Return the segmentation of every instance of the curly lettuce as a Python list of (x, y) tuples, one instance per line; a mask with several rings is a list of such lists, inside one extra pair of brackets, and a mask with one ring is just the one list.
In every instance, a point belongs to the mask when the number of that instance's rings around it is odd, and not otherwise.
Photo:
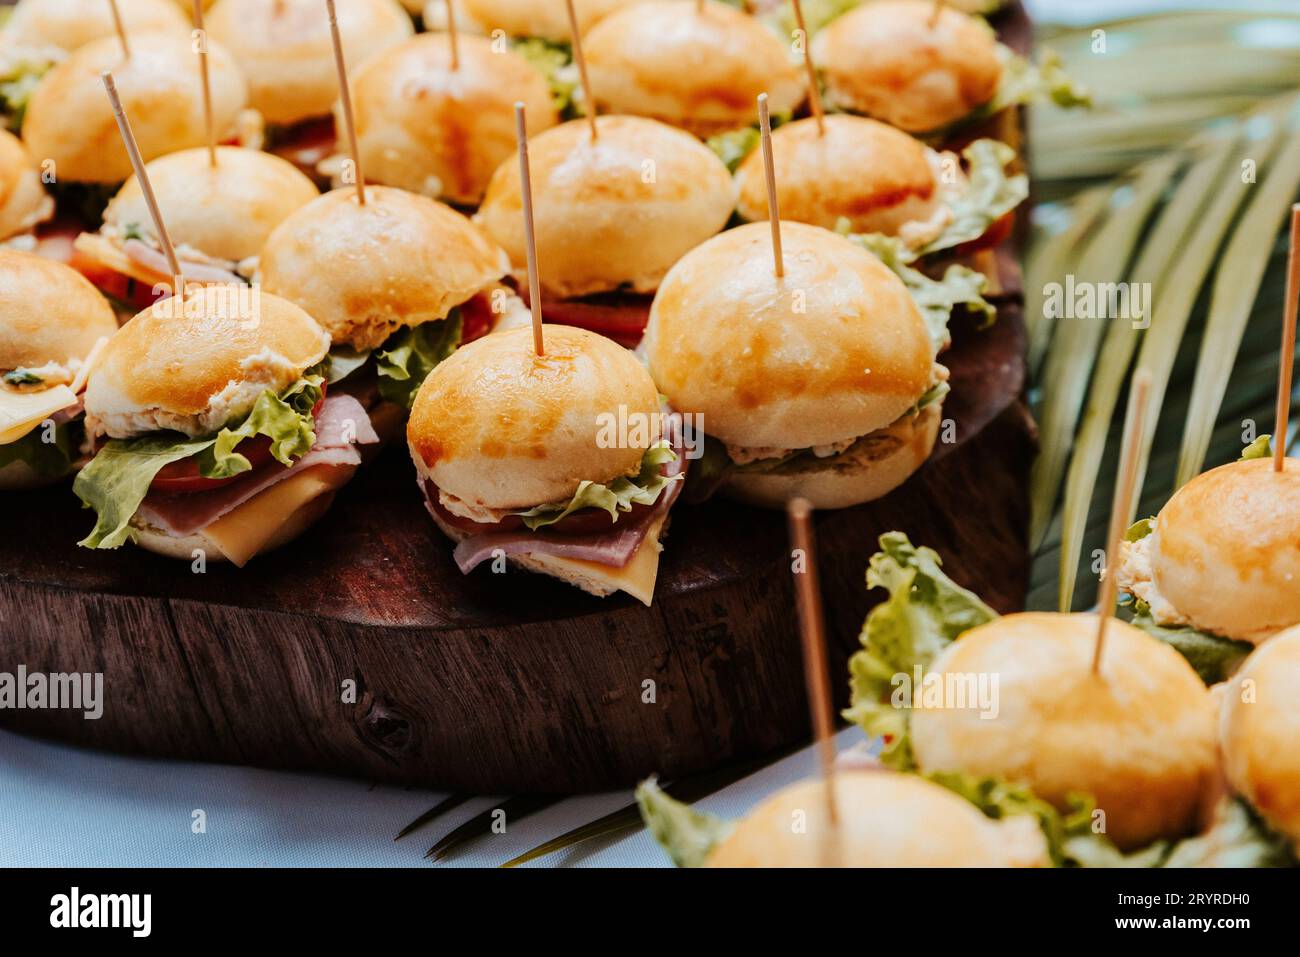
[(55, 426), (51, 434), (45, 427), (38, 427), (14, 442), (0, 445), (0, 471), (13, 463), (22, 463), (39, 478), (59, 478), (66, 475), (71, 471), (77, 455), (78, 439), (81, 429), (79, 424), (63, 423)]
[(346, 378), (365, 365), (371, 357), (373, 350), (366, 350), (358, 351), (345, 346), (335, 346), (330, 350), (327, 377), (327, 382), (330, 386)]
[(1037, 64), (999, 43), (998, 55), (1003, 67), (1002, 79), (992, 100), (979, 110), (976, 119), (981, 119), (1007, 108), (1034, 103), (1045, 99), (1062, 108), (1092, 107), (1091, 93), (1086, 86), (1071, 79), (1063, 68), (1060, 56), (1048, 47), (1040, 49)]
[(453, 354), (460, 344), (462, 332), (462, 321), (459, 310), (454, 309), (446, 318), (402, 329), (395, 333), (373, 353), (378, 375), (378, 389), (382, 398), (408, 409), (413, 405), (416, 394), (427, 376), (438, 365)]
[(580, 83), (573, 60), (570, 44), (553, 42), (537, 37), (516, 39), (511, 48), (544, 76), (549, 86), (554, 107), (564, 120), (576, 119), (583, 115), (575, 99)]
[(640, 784), (635, 791), (635, 797), (645, 826), (678, 867), (694, 868), (702, 866), (714, 848), (732, 832), (735, 823), (716, 816), (694, 810), (690, 805), (676, 800), (663, 791), (652, 776)]
[(548, 504), (513, 513), (521, 517), (528, 528), (533, 531), (555, 524), (574, 512), (589, 508), (597, 508), (608, 512), (612, 524), (617, 521), (620, 512), (629, 512), (635, 504), (652, 505), (669, 485), (684, 478), (681, 473), (670, 476), (662, 475), (662, 466), (676, 460), (677, 456), (666, 441), (662, 440), (645, 451), (638, 474), (632, 477), (620, 477), (608, 485), (584, 480), (568, 503)]
[(20, 131), (30, 97), (45, 74), (54, 64), (54, 60), (39, 51), (11, 49), (0, 52), (0, 118), (7, 129), (16, 134)]
[(757, 127), (747, 126), (738, 129), (716, 134), (707, 138), (705, 143), (727, 167), (729, 171), (734, 174), (746, 157), (759, 146), (761, 135)]
[(1274, 453), (1271, 441), (1271, 435), (1265, 434), (1260, 436), (1246, 447), (1240, 455), (1239, 461), (1245, 461), (1257, 459), (1268, 459), (1273, 457)]

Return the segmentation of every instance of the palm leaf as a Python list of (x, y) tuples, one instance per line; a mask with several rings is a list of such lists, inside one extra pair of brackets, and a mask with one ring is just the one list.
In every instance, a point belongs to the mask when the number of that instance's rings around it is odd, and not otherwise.
[(513, 797), (494, 807), (487, 809), (454, 829), (434, 844), (424, 856), (436, 862), (441, 861), (468, 843), (490, 834), (498, 812), (503, 812), (507, 822), (518, 821), (560, 802), (563, 798), (553, 795), (523, 795)]
[(398, 841), (405, 836), (465, 802), (471, 796), (466, 794), (452, 794), (425, 812), (401, 829), (398, 834), (394, 837), (394, 841)]

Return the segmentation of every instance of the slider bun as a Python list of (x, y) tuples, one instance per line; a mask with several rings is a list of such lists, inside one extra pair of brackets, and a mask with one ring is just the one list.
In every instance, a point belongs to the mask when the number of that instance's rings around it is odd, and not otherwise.
[(732, 7), (709, 0), (702, 16), (678, 0), (654, 0), (625, 8), (600, 21), (586, 36), (584, 49), (593, 90), (599, 106), (606, 111), (649, 116), (701, 135), (750, 125), (756, 121), (756, 96), (766, 91), (773, 114), (791, 113), (805, 98), (804, 78), (791, 61), (786, 45), (756, 19)]
[[(339, 92), (329, 25), (323, 0), (217, 0), (205, 22), (212, 37), (225, 44), (235, 56), (249, 83), (250, 103), (270, 124), (286, 125), (329, 114)], [(409, 38), (414, 30), (409, 16), (396, 0), (338, 0), (336, 8), (346, 64), (355, 84), (356, 72), (367, 59)]]
[[(941, 786), (911, 775), (879, 770), (837, 772), (834, 783), (839, 819), (833, 845), (827, 845), (826, 800), (822, 780), (803, 780), (776, 792), (737, 824), (733, 832), (713, 849), (705, 865), (709, 867), (818, 867), (826, 864), (828, 848), (838, 857), (829, 858), (846, 867), (1047, 867), (1049, 863), (1045, 839), (1033, 815), (1017, 815), (1000, 822), (989, 818), (963, 798)], [(797, 819), (807, 826), (798, 830), (792, 826)]]
[(1219, 717), (1219, 734), (1225, 776), (1233, 790), (1249, 801), (1274, 829), (1286, 836), (1300, 849), (1300, 719), (1300, 627), (1280, 634), (1252, 653), (1225, 687)]
[[(238, 261), (258, 254), (271, 231), (287, 216), (320, 194), (312, 181), (290, 163), (269, 153), (220, 145), (216, 167), (211, 166), (206, 146), (169, 154), (148, 163), (149, 178), (172, 241), (217, 258)], [(132, 225), (144, 233), (153, 235), (152, 220), (137, 178), (132, 176), (109, 204), (104, 215), (104, 223), (122, 229)]]
[[(551, 323), (544, 327), (544, 357), (535, 356), (531, 327), (495, 333), (466, 345), (434, 369), (417, 394), (406, 433), (417, 472), (442, 490), (472, 505), (495, 509), (525, 508), (569, 499), (583, 480), (605, 483), (637, 471), (647, 445), (601, 448), (600, 433), (604, 415), (618, 416), (622, 406), (634, 425), (638, 416), (658, 416), (659, 402), (654, 383), (632, 353), (596, 333)], [(649, 438), (655, 442), (659, 434), (656, 426)]]
[[(200, 75), (189, 37), (183, 33), (143, 32), (131, 35), (132, 56), (124, 61), (117, 37), (108, 37), (86, 44), (48, 72), (31, 95), (21, 133), (34, 160), (53, 159), (58, 180), (119, 184), (133, 172), (101, 79), (101, 73), (110, 69), (144, 161), (206, 142)], [(224, 47), (210, 42), (208, 55), (214, 123), (219, 135), (232, 128), (248, 97), (244, 79)]]
[(1100, 676), (1090, 670), (1099, 622), (1093, 614), (1024, 613), (1005, 616), (968, 631), (939, 655), (928, 670), (933, 676), (997, 675), (997, 715), (983, 718), (978, 707), (912, 710), (911, 739), (918, 766), (925, 772), (961, 772), (979, 777), (992, 776), (1027, 785), (1035, 795), (1064, 810), (1070, 794), (1090, 795), (1105, 814), (1105, 833), (1122, 850), (1140, 849), (1156, 839), (1180, 837), (1194, 829), (1203, 799), (1216, 774), (1213, 709), (1209, 693), (1189, 663), (1170, 646), (1120, 620), (1109, 622)]
[(1152, 577), (1158, 591), (1197, 629), (1257, 643), (1275, 632), (1300, 622), (1300, 460), (1287, 458), (1283, 473), (1273, 472), (1272, 457), (1228, 464), (1199, 475), (1180, 489), (1160, 512), (1151, 543)]
[(291, 214), (272, 232), (261, 252), (259, 277), (265, 290), (297, 303), (324, 326), (334, 342), (365, 350), (378, 346), (397, 329), (439, 319), (509, 271), (508, 258), (476, 225), (452, 208), (428, 198), (389, 187), (367, 186), (365, 207), (358, 203), (354, 186), (324, 194)]
[[(848, 218), (852, 232), (894, 235), (908, 222), (929, 220), (939, 205), (937, 177), (927, 148), (916, 139), (882, 122), (844, 114), (826, 115), (824, 136), (813, 117), (786, 124), (773, 131), (772, 144), (780, 213), (786, 219), (834, 229), (841, 218)], [(751, 222), (767, 219), (767, 191), (761, 149), (751, 152), (737, 171), (740, 215)]]
[[(6, 45), (16, 47), (52, 48), (70, 52), (93, 41), (107, 37), (117, 38), (109, 0), (19, 0), (3, 29), (3, 38)], [(170, 0), (116, 0), (129, 41), (133, 41), (136, 34), (144, 31), (165, 30), (188, 33), (189, 21)]]
[[(459, 0), (457, 13), (463, 10), (486, 34), (498, 29), (512, 37), (539, 37), (552, 42), (571, 43), (572, 37), (566, 10), (563, 0)], [(574, 7), (580, 30), (584, 36), (594, 24), (614, 11), (638, 2), (638, 0), (574, 0)]]
[(826, 229), (785, 221), (781, 224), (785, 278), (775, 277), (769, 224), (755, 223), (725, 231), (689, 252), (668, 273), (652, 306), (643, 348), (654, 379), (675, 410), (704, 414), (703, 430), (729, 445), (797, 449), (845, 441), (888, 426), (909, 410), (932, 383), (934, 348), (919, 310), (900, 279), (864, 248)]
[(190, 288), (184, 308), (168, 299), (137, 314), (109, 341), (89, 379), (85, 395), (88, 428), (92, 434), (107, 433), (117, 438), (169, 428), (191, 435), (211, 434), (235, 416), (245, 414), (264, 389), (280, 393), (325, 356), (330, 342), (321, 327), (302, 309), (269, 293), (235, 292), (224, 286)]
[(930, 0), (876, 0), (845, 13), (823, 28), (814, 39), (812, 52), (826, 84), (828, 96), (837, 106), (870, 115), (912, 133), (938, 130), (965, 117), (993, 97), (1001, 81), (1003, 69), (997, 53), (997, 40), (985, 23), (969, 15), (945, 6), (935, 27), (930, 26), (935, 4)]
[(0, 248), (0, 372), (20, 367), (35, 368), (53, 361), (63, 366), (86, 357), (100, 338), (114, 335), (117, 330), (115, 315), (109, 303), (84, 276), (64, 264), (26, 252)]
[[(629, 287), (638, 292), (653, 291), (676, 260), (724, 227), (734, 206), (734, 190), (729, 171), (714, 153), (689, 134), (652, 120), (629, 116), (598, 117), (598, 139), (593, 143), (587, 120), (576, 120), (547, 131), (530, 142), (530, 173), (534, 199), (540, 282), (546, 293), (563, 298)], [(526, 258), (519, 169), (512, 157), (497, 168), (477, 219), (507, 252), (522, 276)], [(653, 163), (653, 176), (646, 176), (647, 163)]]
[(45, 191), (40, 176), (22, 142), (6, 130), (0, 130), (0, 241), (14, 235), (26, 232), (39, 223), (49, 219), (54, 210), (53, 201)]
[(753, 505), (783, 510), (794, 497), (804, 497), (817, 509), (844, 508), (881, 498), (905, 482), (928, 458), (934, 447), (942, 417), (940, 402), (929, 404), (915, 417), (903, 417), (885, 429), (877, 431), (843, 454), (809, 461), (805, 456), (767, 472), (736, 472), (727, 480), (726, 491), (733, 497)]
[[(509, 51), (494, 52), (492, 40), (470, 35), (459, 39), (459, 67), (452, 71), (448, 35), (428, 33), (407, 41), (353, 72), (354, 109), (363, 171), (370, 180), (468, 205), (479, 203), (495, 168), (516, 156), (514, 103), (524, 102), (530, 135), (554, 126), (559, 120), (546, 78), (519, 55)], [(341, 114), (335, 121), (342, 128)]]

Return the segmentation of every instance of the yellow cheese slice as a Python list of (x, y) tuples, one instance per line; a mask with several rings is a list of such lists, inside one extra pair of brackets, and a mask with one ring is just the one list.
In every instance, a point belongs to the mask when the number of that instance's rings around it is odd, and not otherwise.
[(241, 567), (257, 554), (295, 514), (321, 495), (334, 491), (346, 483), (354, 471), (353, 467), (323, 465), (307, 469), (265, 490), (202, 530), (202, 535), (214, 543), (231, 562)]
[(660, 537), (666, 515), (651, 524), (643, 541), (626, 565), (619, 568), (584, 560), (548, 555), (529, 553), (529, 559), (545, 570), (560, 577), (572, 576), (625, 592), (649, 607), (652, 603), (661, 550)]
[(106, 336), (98, 339), (88, 355), (84, 358), (69, 388), (76, 394), (80, 394), (84, 388), (89, 375), (109, 340)]
[(78, 402), (76, 394), (66, 385), (58, 385), (41, 391), (27, 392), (14, 392), (0, 389), (0, 445), (16, 442), (38, 426), (51, 415)]

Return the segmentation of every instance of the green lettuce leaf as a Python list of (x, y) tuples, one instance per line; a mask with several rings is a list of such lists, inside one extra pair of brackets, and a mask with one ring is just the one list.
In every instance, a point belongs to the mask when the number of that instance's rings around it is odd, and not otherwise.
[(677, 459), (667, 441), (662, 440), (645, 451), (638, 475), (634, 477), (621, 477), (606, 485), (584, 480), (568, 503), (548, 504), (513, 513), (522, 517), (526, 526), (533, 531), (556, 523), (574, 512), (587, 508), (598, 508), (608, 512), (612, 523), (616, 521), (620, 512), (629, 512), (635, 504), (652, 505), (667, 486), (682, 479), (682, 475), (666, 476), (662, 475), (662, 466)]
[(15, 442), (0, 445), (0, 470), (16, 462), (22, 462), (38, 476), (44, 478), (62, 477), (70, 472), (77, 453), (81, 428), (79, 423), (65, 423), (54, 426), (52, 443), (44, 440), (48, 430), (42, 424)]
[(1216, 809), (1214, 821), (1205, 833), (1175, 843), (1163, 866), (1172, 868), (1195, 867), (1235, 868), (1297, 867), (1300, 863), (1289, 841), (1271, 831), (1243, 800), (1225, 797)]
[(908, 733), (910, 701), (894, 701), (896, 674), (912, 675), (915, 667), (928, 668), (936, 656), (963, 632), (997, 618), (997, 614), (973, 593), (955, 584), (943, 573), (939, 556), (932, 549), (914, 547), (903, 533), (891, 532), (879, 537), (881, 551), (872, 556), (866, 575), (868, 589), (887, 588), (890, 597), (869, 612), (860, 637), (863, 648), (850, 659), (852, 703), (843, 715), (861, 726), (869, 736), (885, 738), (880, 757), (884, 765), (906, 769), (914, 765)]
[(1265, 434), (1260, 436), (1243, 450), (1239, 460), (1242, 461), (1272, 458), (1274, 452), (1271, 442), (1271, 435)]
[(722, 161), (731, 173), (735, 173), (743, 161), (760, 144), (760, 132), (756, 127), (749, 126), (713, 135), (706, 140), (706, 144)]
[(1171, 646), (1183, 656), (1208, 686), (1229, 679), (1255, 647), (1248, 642), (1234, 640), (1186, 626), (1163, 626), (1155, 623), (1145, 602), (1135, 600), (1131, 602), (1133, 612), (1131, 623), (1152, 636)]
[(566, 120), (577, 118), (582, 115), (575, 102), (575, 95), (579, 86), (579, 79), (572, 61), (571, 47), (564, 43), (555, 43), (535, 37), (517, 39), (512, 45), (512, 49), (543, 75), (549, 85), (553, 104), (558, 113)]
[(359, 352), (345, 346), (334, 346), (329, 353), (329, 361), (327, 383), (331, 385), (346, 378), (363, 366), (371, 357), (373, 351), (369, 350)]
[(694, 868), (702, 866), (716, 845), (726, 838), (734, 828), (734, 823), (716, 816), (694, 810), (691, 806), (670, 797), (659, 787), (655, 778), (651, 777), (637, 787), (635, 795), (646, 828), (678, 867)]
[[(804, 0), (802, 7), (804, 18), (810, 37), (814, 36), (829, 23), (836, 18), (861, 4), (865, 0)], [(771, 29), (781, 37), (788, 40), (797, 28), (797, 21), (790, 3), (778, 3), (768, 13), (760, 14), (759, 18), (768, 24)], [(1000, 0), (990, 0), (990, 2), (1000, 2)]]
[(1060, 56), (1049, 48), (1040, 48), (1037, 63), (1019, 55), (1004, 45), (998, 44), (998, 54), (1003, 66), (1002, 80), (992, 100), (979, 109), (974, 119), (982, 119), (1009, 107), (1025, 105), (1047, 99), (1062, 108), (1092, 107), (1091, 94), (1087, 87), (1072, 80), (1063, 68)]
[(1000, 218), (1019, 206), (1028, 196), (1028, 178), (1024, 173), (1008, 174), (1008, 166), (1016, 160), (1016, 153), (1011, 147), (994, 139), (985, 138), (974, 141), (961, 152), (966, 161), (967, 183), (963, 192), (950, 203), (954, 218), (940, 236), (916, 252), (917, 257), (927, 255), (978, 239)]
[(215, 479), (228, 478), (249, 470), (251, 466), (249, 459), (234, 450), (243, 441), (259, 434), (272, 439), (270, 450), (273, 457), (287, 467), (311, 449), (315, 441), (314, 422), (311, 412), (320, 397), (324, 376), (317, 371), (302, 377), (281, 397), (268, 390), (262, 393), (241, 425), (235, 428), (226, 427), (219, 432), (211, 446), (199, 453), (199, 471), (202, 476)]
[(19, 367), (5, 372), (1, 378), (6, 384), (18, 386), (25, 385), (40, 385), (44, 380), (40, 375), (29, 369)]
[(460, 342), (462, 331), (462, 322), (459, 310), (453, 309), (447, 318), (397, 330), (374, 354), (380, 395), (386, 400), (410, 409), (421, 384), (435, 367), (455, 352)]
[(1127, 529), (1125, 535), (1125, 541), (1133, 543), (1143, 540), (1151, 534), (1154, 530), (1156, 518), (1150, 517), (1136, 522)]
[(46, 72), (54, 65), (52, 60), (23, 51), (8, 50), (0, 53), (0, 115), (6, 128), (15, 133), (20, 131), (29, 99)]

